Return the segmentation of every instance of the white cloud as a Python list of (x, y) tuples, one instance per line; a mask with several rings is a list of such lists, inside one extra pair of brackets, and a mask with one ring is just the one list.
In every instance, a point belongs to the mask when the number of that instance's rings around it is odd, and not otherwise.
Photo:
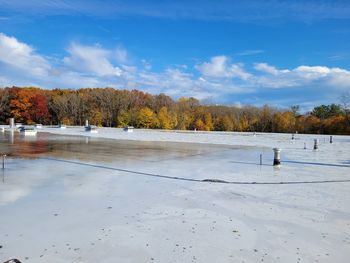
[(206, 76), (217, 77), (229, 77), (229, 75), (227, 71), (226, 62), (227, 58), (224, 56), (218, 56), (211, 58), (211, 62), (205, 62), (196, 66), (195, 68), (204, 75)]
[(164, 71), (158, 73), (147, 71), (143, 71), (138, 74), (137, 78), (137, 82), (139, 86), (145, 87), (148, 92), (155, 93), (160, 93), (162, 92), (168, 95), (177, 97), (178, 96), (194, 96), (195, 93), (201, 97), (205, 94), (197, 94), (196, 89), (196, 82), (192, 74), (186, 73), (178, 69), (169, 68)]
[(142, 59), (141, 62), (145, 70), (151, 70), (152, 68), (152, 67), (151, 63), (144, 59)]
[(112, 65), (109, 59), (111, 55), (111, 52), (102, 48), (98, 46), (86, 46), (75, 43), (72, 43), (67, 50), (70, 55), (63, 59), (65, 65), (75, 70), (80, 71), (86, 71), (92, 74), (96, 74), (98, 76), (120, 76), (122, 73), (121, 69)]
[(325, 82), (326, 83), (332, 84), (339, 88), (345, 87), (350, 88), (350, 71), (344, 69), (338, 68), (330, 68), (323, 66), (299, 66), (293, 70), (298, 76), (306, 80), (312, 81), (317, 80), (321, 80)]
[(126, 63), (128, 59), (128, 54), (126, 50), (120, 47), (118, 47), (115, 51), (115, 57), (117, 62), (120, 63)]
[(16, 38), (8, 36), (0, 32), (0, 63), (2, 63), (6, 66), (10, 68), (10, 70), (20, 70), (22, 75), (23, 74), (28, 76), (32, 75), (38, 77), (43, 77), (47, 76), (50, 69), (50, 65), (48, 61), (44, 57), (37, 54), (32, 47), (24, 43), (19, 42)]
[[(109, 87), (132, 89), (138, 89), (155, 94), (163, 92), (176, 98), (181, 96), (194, 97), (201, 99), (214, 99), (219, 102), (225, 101), (233, 95), (237, 97), (247, 93), (251, 94), (250, 98), (256, 98), (257, 103), (261, 94), (267, 91), (271, 94), (282, 94), (294, 89), (303, 90), (303, 96), (309, 92), (309, 97), (304, 100), (319, 102), (333, 94), (336, 98), (340, 93), (350, 89), (350, 70), (334, 67), (302, 65), (291, 69), (282, 69), (266, 63), (256, 63), (252, 65), (252, 69), (248, 70), (240, 63), (232, 64), (227, 56), (213, 56), (210, 61), (195, 65), (175, 65), (160, 71), (154, 71), (149, 63), (145, 60), (137, 61), (133, 64), (128, 61), (128, 52), (123, 49), (106, 49), (97, 45), (90, 46), (74, 43), (69, 46), (67, 56), (62, 58), (51, 58), (42, 56), (26, 43), (21, 42), (15, 38), (0, 33), (0, 86), (25, 86), (34, 85), (49, 88)], [(293, 99), (287, 96), (287, 104)]]
[(158, 93), (162, 92), (174, 97), (179, 97), (184, 96), (191, 97), (195, 97), (202, 100), (215, 98), (219, 99), (223, 94), (230, 93), (246, 93), (251, 91), (249, 88), (243, 87), (232, 82), (230, 80), (214, 79), (203, 76), (196, 77), (192, 74), (184, 71), (186, 69), (174, 68), (168, 68), (163, 72), (157, 73), (145, 71), (140, 72), (137, 78), (137, 83), (138, 87), (143, 87), (149, 92), (154, 93)]
[(280, 71), (275, 68), (276, 67), (271, 66), (266, 63), (255, 63), (254, 66), (255, 69), (262, 72), (268, 73), (273, 75), (277, 75), (279, 72)]
[(292, 71), (297, 74), (302, 78), (307, 79), (313, 80), (311, 79), (318, 79), (324, 77), (325, 77), (332, 71), (334, 71), (334, 69), (331, 69), (327, 67), (321, 66), (299, 66)]
[(318, 85), (319, 90), (326, 89), (339, 89), (350, 88), (350, 71), (339, 68), (331, 68), (324, 66), (304, 66), (306, 65), (299, 66), (293, 69), (279, 69), (266, 63), (255, 63), (254, 68), (259, 71), (266, 74), (255, 76), (255, 83), (259, 86), (270, 88), (285, 88), (307, 86), (313, 86)]
[[(73, 88), (80, 87), (103, 87), (107, 86), (104, 81), (93, 76), (86, 76), (86, 75), (75, 72), (69, 71), (63, 71), (59, 76), (54, 82), (55, 87), (69, 87)], [(53, 83), (48, 83), (49, 86), (52, 86)]]
[(243, 67), (243, 64), (234, 64), (228, 65), (228, 58), (225, 56), (214, 56), (216, 57), (212, 57), (210, 62), (205, 62), (201, 64), (196, 65), (195, 67), (199, 72), (205, 76), (212, 77), (225, 78), (229, 78), (236, 77), (241, 79), (246, 80), (250, 77), (251, 77), (251, 74), (245, 71)]

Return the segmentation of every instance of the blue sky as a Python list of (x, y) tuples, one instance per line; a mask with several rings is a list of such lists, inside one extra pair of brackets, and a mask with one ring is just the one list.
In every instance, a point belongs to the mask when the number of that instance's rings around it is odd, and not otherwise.
[(305, 111), (319, 104), (338, 103), (340, 94), (350, 91), (350, 1), (216, 1), (152, 1), (42, 0), (0, 0), (0, 86), (39, 86), (45, 88), (111, 87), (142, 90), (154, 94), (162, 92), (176, 98), (183, 96), (193, 96), (208, 103), (222, 103), (230, 105), (252, 104), (257, 105), (269, 104), (278, 107), (288, 107), (299, 103)]

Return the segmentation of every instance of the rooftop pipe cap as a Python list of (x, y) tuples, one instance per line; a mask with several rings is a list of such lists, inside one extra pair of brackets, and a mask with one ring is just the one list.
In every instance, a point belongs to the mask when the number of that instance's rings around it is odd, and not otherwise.
[(280, 156), (281, 149), (279, 148), (273, 148), (274, 154), (274, 159), (273, 164), (274, 166), (279, 165), (280, 165), (281, 161), (279, 160), (281, 159)]

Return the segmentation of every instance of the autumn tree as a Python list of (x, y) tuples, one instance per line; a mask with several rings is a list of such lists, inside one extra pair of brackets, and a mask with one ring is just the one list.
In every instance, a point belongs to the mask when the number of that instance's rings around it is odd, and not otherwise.
[(304, 127), (305, 127), (304, 129), (305, 133), (311, 133), (316, 134), (320, 133), (321, 122), (320, 119), (313, 115), (310, 115), (306, 116)]
[(122, 127), (120, 128), (124, 127), (129, 126), (131, 122), (130, 114), (126, 111), (121, 111), (123, 112), (120, 112), (117, 118), (117, 127)]
[(295, 132), (295, 118), (293, 112), (287, 111), (285, 112), (279, 112), (275, 113), (273, 119), (273, 123), (274, 131), (277, 132)]
[(98, 110), (94, 109), (96, 110), (92, 110), (90, 114), (90, 122), (91, 124), (97, 126), (101, 126), (99, 127), (103, 126), (103, 117), (102, 113)]
[(199, 130), (205, 130), (205, 123), (201, 120), (203, 119), (196, 119), (193, 125), (194, 129)]
[(166, 107), (164, 105), (160, 110), (158, 114), (159, 128), (164, 129), (172, 129), (173, 127), (172, 119), (171, 118)]
[(10, 105), (9, 107), (10, 99), (10, 93), (9, 88), (4, 88), (6, 89), (0, 89), (0, 122), (5, 123), (6, 123), (8, 118), (11, 117), (10, 114)]
[(350, 92), (348, 91), (346, 92), (344, 92), (339, 98), (341, 103), (343, 112), (344, 112), (346, 125), (345, 129), (350, 132)]
[(214, 126), (211, 113), (208, 112), (204, 114), (204, 121), (205, 127), (203, 128), (207, 131), (210, 131), (214, 129)]
[(69, 114), (69, 104), (68, 97), (64, 95), (68, 92), (64, 92), (59, 90), (54, 90), (49, 103), (49, 108), (54, 115), (55, 115), (57, 120), (59, 123), (63, 123), (63, 121), (67, 122), (71, 116)]
[(232, 131), (234, 126), (232, 120), (227, 116), (222, 116), (224, 117), (219, 117), (216, 121), (215, 129), (219, 131)]
[(144, 128), (151, 128), (153, 125), (155, 121), (154, 119), (155, 117), (153, 112), (150, 108), (146, 107), (144, 107), (138, 112), (137, 119), (137, 127)]
[(173, 111), (174, 106), (174, 102), (170, 97), (165, 95), (166, 94), (160, 93), (162, 94), (156, 95), (154, 96), (153, 103), (152, 107), (155, 112), (159, 113), (162, 108), (165, 107), (167, 110), (172, 111)]
[(49, 112), (47, 100), (46, 96), (45, 96), (41, 94), (36, 94), (35, 96), (31, 98), (31, 108), (30, 113), (32, 120), (36, 123), (48, 123), (50, 119), (51, 116)]
[(60, 89), (46, 90), (30, 87), (20, 88), (0, 88), (0, 123), (8, 123), (8, 118), (15, 117), (16, 121), (26, 124), (40, 123), (47, 124), (64, 123), (70, 125), (83, 125), (86, 119), (90, 120), (90, 123), (98, 126), (121, 127), (129, 125), (142, 128), (185, 129), (232, 131), (287, 132), (319, 133), (350, 134), (350, 99), (345, 95), (341, 105), (335, 104), (317, 106), (309, 113), (300, 114), (298, 106), (293, 106), (288, 110), (273, 108), (267, 105), (260, 107), (247, 105), (242, 107), (218, 105), (204, 105), (194, 98), (180, 98), (176, 101), (164, 94), (153, 95), (137, 90), (120, 90), (109, 88)]
[(268, 105), (264, 105), (260, 111), (258, 116), (257, 131), (262, 132), (270, 131), (272, 128), (273, 115), (273, 111), (271, 109)]

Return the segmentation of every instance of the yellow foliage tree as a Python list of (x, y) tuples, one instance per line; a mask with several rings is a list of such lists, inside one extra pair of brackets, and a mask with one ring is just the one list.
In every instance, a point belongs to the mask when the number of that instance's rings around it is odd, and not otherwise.
[(185, 112), (180, 112), (177, 117), (177, 129), (184, 130), (188, 129), (191, 123), (192, 123), (192, 119), (189, 113)]
[(171, 118), (171, 117), (168, 113), (168, 111), (166, 107), (165, 106), (161, 108), (158, 114), (159, 128), (164, 129), (171, 129), (173, 128), (173, 124)]
[(154, 115), (153, 111), (149, 108), (148, 107), (144, 107), (138, 112), (137, 117), (137, 126), (140, 127), (147, 128), (151, 128), (153, 125), (155, 121)]
[(204, 129), (208, 131), (210, 131), (214, 129), (214, 126), (212, 116), (210, 113), (206, 113), (204, 116), (204, 121), (205, 125)]
[(225, 117), (220, 118), (218, 122), (217, 129), (221, 131), (232, 131), (234, 126), (232, 120), (227, 116), (223, 116)]
[(103, 116), (101, 112), (97, 110), (93, 110), (95, 111), (92, 111), (91, 116), (91, 121), (90, 119), (91, 124), (98, 126), (102, 126), (103, 118)]
[(129, 125), (130, 121), (130, 114), (128, 112), (124, 111), (117, 117), (117, 127), (121, 127), (121, 128)]
[(249, 126), (249, 122), (246, 116), (242, 116), (241, 120), (240, 118), (239, 127), (239, 131), (248, 131)]
[(311, 115), (307, 117), (305, 123), (305, 132), (310, 133), (319, 133), (321, 124), (321, 122), (319, 118), (315, 116)]
[(306, 132), (305, 127), (306, 121), (306, 117), (304, 116), (298, 116), (296, 119), (296, 131), (303, 133), (305, 133)]
[(281, 112), (279, 112), (274, 114), (273, 123), (274, 123), (275, 131), (278, 132), (294, 132), (295, 130), (295, 117), (293, 113), (288, 111), (286, 112), (279, 113)]
[(61, 123), (62, 124), (71, 126), (69, 125), (73, 125), (73, 120), (71, 118), (67, 117), (63, 117)]
[(194, 128), (197, 130), (205, 130), (206, 128), (205, 123), (201, 120), (203, 119), (197, 119), (194, 123)]

